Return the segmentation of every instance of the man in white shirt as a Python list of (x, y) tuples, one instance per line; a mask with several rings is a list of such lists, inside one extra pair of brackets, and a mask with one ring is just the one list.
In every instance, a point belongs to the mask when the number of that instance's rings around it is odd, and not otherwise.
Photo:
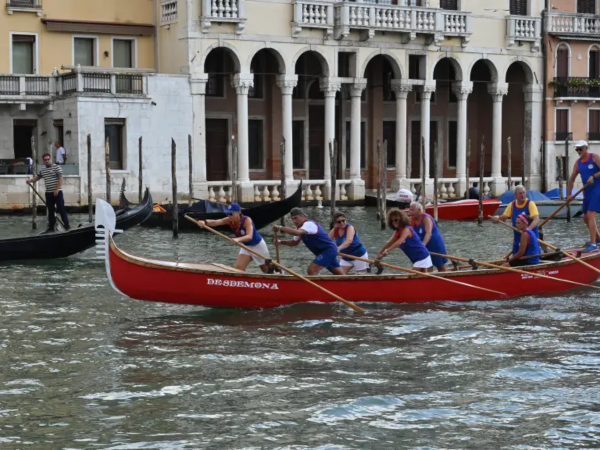
[(56, 141), (55, 144), (56, 150), (57, 148), (55, 161), (57, 165), (62, 165), (66, 164), (67, 156), (65, 148), (63, 147), (59, 141)]

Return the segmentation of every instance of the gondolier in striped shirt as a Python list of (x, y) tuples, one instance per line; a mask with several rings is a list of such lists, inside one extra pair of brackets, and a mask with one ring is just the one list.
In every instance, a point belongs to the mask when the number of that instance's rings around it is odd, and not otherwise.
[(269, 263), (270, 257), (268, 248), (263, 238), (258, 232), (251, 218), (247, 216), (243, 215), (240, 204), (233, 203), (224, 211), (228, 216), (218, 220), (198, 220), (198, 224), (203, 228), (205, 224), (211, 227), (225, 226), (229, 226), (232, 230), (236, 237), (231, 240), (243, 244), (255, 251), (259, 254), (266, 257), (267, 260), (259, 257), (241, 248), (234, 267), (239, 270), (245, 271), (252, 259), (257, 264), (264, 273), (273, 273)]
[(55, 208), (59, 212), (66, 230), (70, 229), (67, 212), (65, 206), (62, 188), (63, 180), (63, 172), (59, 165), (52, 164), (50, 154), (46, 153), (43, 156), (44, 167), (38, 172), (37, 176), (26, 181), (29, 185), (43, 179), (45, 186), (45, 197), (48, 213), (48, 231), (55, 231), (56, 221)]
[(287, 246), (295, 247), (302, 241), (306, 246), (316, 257), (310, 264), (307, 270), (308, 275), (317, 275), (323, 268), (327, 268), (330, 272), (336, 275), (345, 275), (337, 259), (338, 253), (338, 248), (335, 242), (323, 228), (316, 222), (309, 219), (301, 208), (293, 208), (290, 214), (293, 221), (297, 228), (285, 227), (274, 225), (272, 231), (277, 231), (294, 236), (293, 240), (278, 241), (278, 243)]

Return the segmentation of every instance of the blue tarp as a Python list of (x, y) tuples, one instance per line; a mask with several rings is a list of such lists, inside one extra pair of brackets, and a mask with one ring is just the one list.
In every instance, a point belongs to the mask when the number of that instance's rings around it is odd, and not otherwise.
[[(533, 190), (531, 191), (527, 191), (527, 198), (534, 201), (534, 202), (549, 201), (552, 199), (538, 191)], [(515, 200), (515, 196), (513, 191), (508, 191), (501, 195), (499, 199), (503, 205), (507, 204)]]
[[(556, 188), (552, 190), (545, 193), (546, 196), (553, 200), (557, 200), (560, 199), (559, 192), (559, 188)], [(566, 198), (566, 188), (563, 188), (563, 198), (567, 199)], [(583, 199), (583, 194), (581, 193), (575, 198), (579, 199)], [(574, 188), (571, 193), (574, 194), (579, 190)]]

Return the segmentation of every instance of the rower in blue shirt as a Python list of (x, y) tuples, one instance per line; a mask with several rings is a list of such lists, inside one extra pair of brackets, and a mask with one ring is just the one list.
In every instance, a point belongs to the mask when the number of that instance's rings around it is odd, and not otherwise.
[(277, 225), (273, 225), (273, 231), (277, 231), (294, 236), (293, 240), (278, 241), (279, 244), (292, 247), (296, 246), (302, 241), (306, 246), (316, 257), (310, 264), (307, 270), (308, 275), (317, 275), (323, 268), (327, 268), (331, 272), (336, 275), (345, 275), (337, 259), (338, 253), (338, 249), (336, 244), (323, 228), (313, 220), (309, 220), (301, 208), (294, 208), (291, 212), (291, 218), (297, 228), (285, 227)]
[[(347, 223), (345, 215), (341, 212), (334, 213), (334, 228), (330, 231), (329, 236), (335, 240), (339, 253), (344, 253), (353, 256), (359, 257), (363, 259), (368, 259), (368, 252), (361, 242), (357, 232), (353, 225)], [(341, 268), (346, 275), (353, 267), (358, 274), (362, 274), (366, 273), (369, 267), (369, 263), (362, 261), (352, 259), (344, 256), (340, 261)]]
[[(514, 255), (502, 266), (516, 267), (536, 264), (540, 264), (540, 258), (541, 250), (537, 235), (533, 230), (528, 229), (533, 219), (522, 213), (516, 218), (517, 228), (521, 237), (520, 239), (518, 251), (512, 254)], [(530, 256), (535, 256), (532, 258), (526, 258)]]
[[(430, 252), (446, 255), (446, 250), (444, 242), (440, 232), (434, 219), (431, 215), (424, 213), (422, 204), (418, 202), (411, 202), (410, 207), (411, 227), (421, 239), (423, 243)], [(433, 255), (431, 255), (433, 265), (441, 272), (446, 271), (447, 258)]]

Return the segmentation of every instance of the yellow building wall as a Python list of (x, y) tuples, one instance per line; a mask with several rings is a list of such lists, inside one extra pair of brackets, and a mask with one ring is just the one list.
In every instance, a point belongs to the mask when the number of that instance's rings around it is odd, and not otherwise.
[[(38, 51), (38, 74), (49, 74), (56, 68), (73, 64), (73, 34), (85, 36), (85, 33), (56, 32), (47, 32), (46, 25), (42, 23), (42, 19), (100, 22), (132, 23), (152, 25), (154, 20), (152, 0), (104, 0), (100, 1), (88, 0), (43, 0), (43, 13), (41, 18), (32, 12), (15, 12), (9, 15), (5, 9), (0, 10), (0, 56), (0, 73), (10, 73), (10, 50), (11, 42), (10, 33), (37, 33)], [(99, 51), (98, 66), (103, 67), (112, 67), (111, 38), (136, 38), (137, 68), (154, 68), (154, 36), (137, 36), (90, 34), (99, 38)], [(109, 57), (104, 56), (105, 51), (109, 51)]]

